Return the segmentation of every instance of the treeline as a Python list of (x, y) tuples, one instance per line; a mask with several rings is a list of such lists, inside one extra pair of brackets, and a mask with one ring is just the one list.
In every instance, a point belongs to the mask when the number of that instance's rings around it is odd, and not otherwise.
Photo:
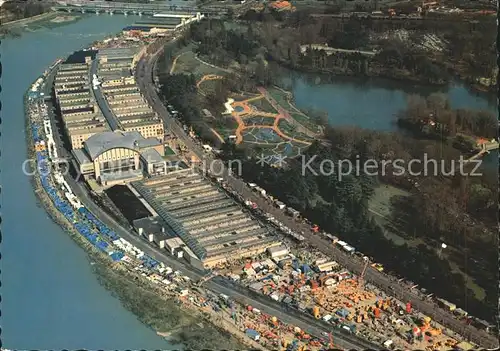
[(407, 108), (399, 114), (399, 120), (400, 125), (409, 127), (413, 130), (424, 134), (437, 136), (441, 138), (454, 137), (459, 133), (490, 139), (497, 138), (498, 133), (497, 128), (498, 121), (495, 115), (489, 111), (464, 109), (452, 109), (448, 100), (441, 94), (433, 94), (426, 98), (414, 95), (409, 98)]
[(240, 72), (239, 79), (244, 79), (244, 85), (248, 85), (251, 80), (254, 81), (252, 89), (245, 91), (252, 91), (256, 84), (267, 85), (271, 83), (271, 75), (265, 59), (266, 51), (260, 44), (257, 35), (251, 25), (247, 26), (245, 31), (226, 28), (223, 20), (211, 19), (194, 23), (190, 28), (187, 37), (198, 43), (197, 53), (204, 59), (218, 66), (231, 69), (236, 72)]
[(27, 1), (13, 1), (5, 2), (2, 6), (1, 10), (2, 14), (6, 14), (10, 15), (12, 21), (32, 17), (43, 13), (49, 10), (53, 3), (52, 1), (44, 1), (44, 2), (33, 0)]
[[(412, 80), (428, 83), (442, 84), (448, 82), (456, 75), (473, 84), (480, 77), (492, 78), (497, 67), (495, 43), (496, 23), (491, 17), (476, 17), (470, 21), (458, 16), (450, 15), (442, 20), (428, 21), (411, 20), (401, 21), (377, 21), (370, 18), (360, 18), (352, 17), (348, 19), (330, 18), (313, 18), (307, 10), (299, 10), (288, 15), (263, 12), (259, 13), (249, 11), (243, 18), (259, 33), (259, 41), (273, 59), (297, 69), (330, 71), (334, 73), (351, 74), (365, 74)], [(297, 45), (324, 43), (335, 48), (353, 50), (371, 50), (375, 48), (380, 52), (374, 57), (365, 57), (356, 53), (328, 55), (323, 51), (301, 53)], [(423, 34), (437, 34), (446, 44), (443, 52), (429, 52), (419, 46), (423, 39)], [(408, 39), (379, 39), (398, 30), (405, 30), (409, 35)], [(304, 55), (313, 55), (306, 59)]]
[(204, 97), (198, 94), (196, 85), (197, 81), (194, 75), (180, 74), (163, 74), (159, 76), (160, 94), (164, 102), (173, 105), (179, 113), (179, 116), (184, 123), (192, 128), (201, 139), (214, 145), (219, 145), (220, 141), (210, 130), (208, 123), (214, 123), (216, 127), (234, 129), (236, 123), (230, 115), (226, 118), (220, 117), (210, 121), (205, 121), (201, 111), (205, 108), (212, 108), (210, 111), (216, 115), (221, 112), (221, 106), (227, 96), (227, 91), (225, 85), (220, 85), (220, 89), (217, 89), (212, 93)]
[[(440, 204), (453, 204), (461, 199), (454, 183), (426, 185), (420, 193), (413, 188), (411, 197), (404, 202), (406, 210), (411, 203), (411, 212), (398, 213), (407, 223), (400, 228), (408, 231), (428, 244), (415, 246), (403, 245), (399, 246), (386, 239), (382, 229), (373, 219), (368, 207), (369, 200), (382, 179), (363, 173), (347, 175), (339, 179), (339, 170), (334, 170), (333, 174), (320, 174), (319, 169), (322, 160), (351, 160), (354, 165), (357, 158), (362, 162), (368, 159), (396, 158), (399, 154), (411, 159), (411, 153), (422, 157), (422, 144), (410, 147), (411, 142), (392, 135), (353, 129), (329, 130), (328, 137), (333, 146), (328, 147), (315, 143), (304, 152), (305, 161), (287, 160), (288, 166), (284, 169), (256, 166), (254, 160), (246, 158), (252, 155), (251, 151), (238, 149), (233, 145), (224, 145), (223, 152), (225, 159), (243, 159), (243, 179), (258, 184), (328, 232), (335, 233), (356, 247), (360, 251), (381, 261), (388, 270), (396, 272), (444, 297), (467, 307), (468, 311), (483, 318), (493, 320), (493, 307), (497, 303), (495, 294), (496, 260), (492, 259), (495, 254), (494, 235), (484, 233), (485, 225), (473, 225), (473, 220), (466, 223), (461, 219), (468, 216), (466, 211), (443, 211), (443, 205), (438, 210), (434, 207)], [(467, 251), (469, 256), (477, 260), (476, 268), (467, 270), (487, 292), (486, 300), (475, 300), (473, 291), (469, 290), (462, 275), (453, 273), (447, 260), (437, 257), (436, 251), (441, 239)], [(494, 200), (493, 192), (482, 189), (494, 189), (490, 186), (471, 181), (466, 187), (474, 194), (467, 204), (474, 206), (488, 197), (489, 202)], [(316, 155), (311, 166), (319, 175), (303, 170), (303, 164)], [(462, 256), (449, 259), (462, 268), (464, 262)], [(425, 226), (433, 214), (432, 226)], [(448, 219), (439, 221), (440, 214)], [(468, 242), (463, 241), (465, 230)], [(451, 201), (449, 192), (453, 193)], [(402, 218), (394, 218), (399, 222)], [(457, 206), (449, 208), (456, 210)]]
[(194, 129), (199, 135), (206, 137), (210, 134), (205, 126), (201, 125), (202, 119), (199, 98), (197, 94), (196, 79), (193, 74), (188, 75), (186, 74), (165, 74), (159, 76), (160, 95), (165, 103), (173, 105), (182, 117), (183, 121)]

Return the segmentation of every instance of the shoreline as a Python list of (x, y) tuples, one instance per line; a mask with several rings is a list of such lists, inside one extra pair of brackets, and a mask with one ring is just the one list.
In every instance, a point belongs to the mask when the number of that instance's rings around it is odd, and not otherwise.
[(29, 24), (35, 22), (50, 19), (45, 17), (55, 16), (58, 12), (50, 10), (41, 14), (29, 17), (7, 22), (2, 24), (2, 27), (7, 28), (11, 26), (15, 26)]
[[(45, 27), (49, 29), (55, 28), (59, 26), (63, 26), (78, 21), (82, 18), (81, 14), (70, 15), (51, 10), (51, 11), (42, 14), (27, 18), (9, 22), (2, 24), (0, 32), (0, 39), (11, 37), (18, 38), (24, 33), (33, 31), (37, 29)], [(58, 21), (53, 21), (59, 17), (65, 17), (70, 19)], [(34, 27), (31, 31), (30, 26)]]
[[(119, 277), (119, 274), (116, 274), (117, 270), (111, 268), (117, 268), (115, 267), (108, 267), (104, 264), (107, 264), (109, 260), (104, 259), (106, 256), (105, 254), (103, 255), (96, 255), (103, 259), (102, 263), (103, 263), (104, 267), (104, 273), (109, 272), (112, 277), (116, 277), (117, 278), (122, 279), (127, 282), (132, 281), (133, 284), (132, 278), (131, 280), (127, 274), (127, 277), (122, 277), (124, 278)], [(95, 269), (98, 276), (100, 277), (104, 275), (105, 276), (101, 279), (106, 279), (106, 278), (105, 274), (99, 273), (103, 271), (100, 268), (100, 263), (96, 264), (97, 268)], [(78, 235), (80, 240), (86, 244), (91, 247), (85, 240), (81, 240), (81, 239), (85, 239), (80, 235)], [(176, 332), (175, 330), (169, 333), (167, 332), (163, 333), (168, 335), (166, 336), (170, 338), (172, 333)], [(96, 250), (89, 250), (93, 253), (99, 254), (98, 253), (100, 252)], [(50, 199), (48, 200), (49, 204), (48, 205), (44, 203), (44, 207), (52, 205), (50, 203)], [(58, 212), (57, 210), (54, 215), (57, 219)], [(134, 273), (132, 272), (130, 276), (131, 277), (135, 277)], [(113, 291), (113, 287), (111, 286), (112, 287), (107, 290)], [(41, 194), (36, 194), (42, 196), (47, 194), (43, 194), (39, 193)], [(39, 188), (40, 186), (39, 181), (37, 185)], [(142, 283), (142, 278), (140, 278), (140, 283)], [(49, 211), (46, 207), (46, 211), (48, 212)], [(26, 130), (29, 132), (30, 128)], [(53, 220), (57, 222), (56, 218)], [(118, 266), (123, 266), (121, 265), (115, 265)], [(64, 219), (61, 220), (64, 222)], [(166, 330), (164, 329), (159, 329), (162, 330)], [(89, 256), (91, 255), (89, 252)], [(146, 322), (143, 323), (147, 324)], [(110, 265), (113, 266), (113, 264)], [(36, 179), (35, 182), (36, 184)]]
[[(217, 321), (208, 314), (200, 311), (193, 307), (183, 305), (179, 306), (175, 304), (176, 296), (170, 296), (165, 292), (158, 294), (159, 287), (138, 274), (131, 272), (122, 265), (111, 261), (107, 256), (100, 252), (79, 234), (69, 221), (58, 211), (44, 189), (38, 176), (34, 174), (30, 180), (38, 207), (42, 207), (54, 223), (60, 226), (86, 254), (89, 263), (100, 284), (114, 296), (119, 299), (123, 307), (131, 312), (146, 326), (154, 331), (159, 335), (167, 333), (166, 340), (176, 345), (181, 344), (189, 349), (193, 348), (189, 341), (182, 333), (187, 329), (191, 331), (200, 338), (205, 339), (203, 333), (209, 333), (209, 335), (222, 334), (216, 343), (204, 347), (218, 347), (223, 340), (232, 346), (244, 346), (256, 347), (234, 330), (226, 330), (224, 324)], [(167, 318), (154, 319), (155, 322), (165, 324), (167, 329), (173, 329), (168, 332), (163, 332), (147, 321), (148, 315), (138, 315), (137, 310), (146, 310), (145, 306), (150, 303), (151, 299), (155, 299), (162, 304), (169, 304), (169, 314), (181, 315), (187, 321), (180, 325), (170, 326), (172, 321)], [(28, 90), (23, 97), (25, 120), (25, 134), (27, 149), (27, 157), (35, 158), (34, 148), (35, 144), (31, 134), (32, 121), (28, 112), (27, 96)], [(128, 285), (128, 289), (119, 289), (119, 284)], [(132, 290), (135, 300), (129, 295)], [(201, 321), (203, 327), (198, 326)]]

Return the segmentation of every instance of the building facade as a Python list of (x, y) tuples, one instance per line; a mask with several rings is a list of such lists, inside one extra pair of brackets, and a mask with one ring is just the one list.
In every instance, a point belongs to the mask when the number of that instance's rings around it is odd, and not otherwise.
[(94, 179), (100, 184), (105, 187), (112, 186), (118, 184), (125, 184), (128, 182), (141, 179), (146, 175), (151, 176), (156, 175), (165, 174), (167, 168), (166, 161), (163, 159), (164, 153), (163, 145), (155, 138), (143, 138), (141, 134), (137, 132), (130, 132), (117, 131), (113, 132), (105, 132), (93, 135), (83, 142), (83, 147), (72, 151), (75, 162), (75, 166), (79, 173), (88, 179)]
[(57, 73), (54, 82), (54, 88), (56, 100), (64, 127), (65, 132), (69, 140), (72, 149), (79, 149), (83, 147), (83, 143), (93, 135), (110, 130), (109, 126), (104, 117), (100, 112), (94, 100), (90, 90), (90, 67), (88, 63), (78, 63), (74, 64), (62, 64)]

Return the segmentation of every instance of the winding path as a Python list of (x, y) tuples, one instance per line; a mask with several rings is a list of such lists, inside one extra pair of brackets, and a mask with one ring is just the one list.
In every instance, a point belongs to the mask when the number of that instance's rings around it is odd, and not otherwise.
[(224, 139), (215, 129), (211, 128), (210, 129), (215, 136), (223, 143), (224, 143)]
[(184, 52), (180, 54), (175, 57), (171, 68), (169, 73), (172, 75), (174, 73), (177, 62), (178, 59), (183, 55), (187, 53), (189, 53), (189, 51), (185, 52)]
[(265, 88), (259, 86), (258, 90), (271, 104), (286, 120), (297, 128), (297, 130), (308, 136), (313, 138), (317, 138), (319, 134), (310, 130), (304, 126), (290, 115), (288, 111), (283, 108), (269, 93)]
[[(290, 121), (294, 121), (292, 117), (278, 103), (272, 99), (264, 88), (258, 88), (262, 95), (233, 103), (232, 105), (243, 107), (243, 111), (238, 112), (234, 110), (232, 113), (233, 118), (238, 122), (238, 126), (235, 132), (236, 138), (236, 144), (239, 144), (243, 142), (243, 137), (242, 133), (245, 129), (256, 128), (270, 128), (283, 139), (300, 143), (307, 145), (311, 145), (311, 142), (297, 139), (287, 135), (281, 131), (278, 125), (280, 120), (283, 119)], [(263, 98), (267, 99), (271, 104), (279, 113), (273, 113), (257, 111), (253, 110), (248, 104), (248, 102)], [(272, 126), (266, 125), (245, 125), (243, 117), (261, 117), (259, 116), (275, 118)], [(300, 124), (301, 128), (305, 128)]]
[(197, 89), (199, 94), (200, 94), (205, 97), (206, 97), (206, 93), (201, 89), (200, 90), (200, 86), (203, 82), (213, 80), (220, 80), (224, 78), (223, 76), (211, 74), (210, 74), (203, 76), (196, 84)]

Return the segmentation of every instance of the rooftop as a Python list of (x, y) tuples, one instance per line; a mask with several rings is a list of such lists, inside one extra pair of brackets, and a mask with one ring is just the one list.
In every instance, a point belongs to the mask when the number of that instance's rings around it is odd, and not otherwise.
[(74, 157), (78, 162), (81, 165), (87, 164), (91, 164), (93, 163), (84, 151), (83, 149), (74, 149), (71, 151)]
[(165, 162), (165, 160), (163, 158), (156, 149), (150, 148), (152, 149), (148, 149), (141, 152), (141, 157), (146, 161), (149, 163), (158, 163)]
[(104, 80), (112, 80), (123, 79), (131, 77), (131, 73), (129, 69), (122, 69), (118, 70), (108, 71), (103, 71), (99, 70), (98, 72), (98, 76)]
[(94, 135), (87, 140), (84, 144), (90, 158), (93, 160), (98, 156), (104, 152), (116, 148), (125, 148), (135, 150), (138, 152), (143, 148), (154, 146), (161, 144), (156, 138), (143, 138), (139, 132), (133, 131), (129, 132), (115, 131), (113, 132), (105, 132)]
[(257, 248), (264, 248), (274, 245), (276, 241), (272, 234), (257, 221), (247, 214), (244, 209), (216, 186), (199, 174), (189, 169), (169, 173), (165, 176), (153, 178), (132, 184), (136, 189), (155, 210), (175, 231), (197, 255), (201, 259), (212, 258), (222, 256), (230, 257), (233, 255), (251, 251)]
[(69, 109), (62, 111), (62, 114), (65, 115), (78, 114), (86, 112), (90, 112), (91, 113), (96, 112), (92, 104), (91, 106), (79, 108)]
[(82, 73), (66, 75), (60, 75), (58, 74), (55, 79), (55, 83), (58, 84), (74, 84), (80, 82), (82, 82), (88, 80), (88, 72), (82, 72)]
[(113, 110), (119, 111), (124, 110), (133, 110), (143, 108), (148, 108), (149, 104), (143, 99), (138, 101), (134, 101), (122, 100), (121, 103), (115, 103), (111, 106), (113, 106)]
[(60, 103), (61, 108), (63, 108), (75, 106), (80, 106), (84, 105), (88, 106), (92, 105), (90, 98), (86, 97), (87, 98), (75, 99), (70, 99), (60, 100), (59, 105)]
[(72, 63), (68, 64), (64, 63), (60, 65), (59, 70), (60, 71), (66, 71), (81, 70), (83, 69), (88, 70), (88, 65), (85, 63)]
[(162, 220), (158, 217), (148, 217), (137, 219), (132, 222), (134, 228), (139, 232), (139, 228), (142, 228), (145, 234), (152, 234), (159, 235), (164, 240), (176, 237), (174, 233), (168, 232), (168, 228)]
[(69, 96), (77, 94), (79, 95), (90, 94), (89, 86), (84, 85), (80, 85), (82, 86), (78, 89), (72, 90), (60, 90), (56, 89), (57, 93), (57, 95), (60, 99), (63, 96)]
[(132, 58), (139, 52), (140, 48), (138, 47), (130, 47), (126, 48), (108, 48), (100, 49), (97, 54), (97, 59), (99, 59), (105, 56), (109, 59), (130, 58), (128, 57)]
[[(105, 87), (102, 88), (103, 93), (107, 94), (110, 93), (117, 94), (115, 93), (121, 91), (126, 90), (136, 92), (140, 91), (136, 84), (123, 84), (121, 85), (120, 85)], [(124, 92), (123, 92), (124, 94), (126, 93)]]
[(66, 124), (71, 123), (85, 122), (96, 121), (104, 122), (105, 120), (103, 116), (101, 115), (100, 111), (97, 112), (93, 114), (79, 115), (65, 115), (64, 114), (63, 119)]
[(110, 103), (115, 101), (132, 100), (138, 98), (142, 98), (142, 94), (138, 91), (134, 92), (117, 92), (109, 93), (108, 95), (108, 99)]

